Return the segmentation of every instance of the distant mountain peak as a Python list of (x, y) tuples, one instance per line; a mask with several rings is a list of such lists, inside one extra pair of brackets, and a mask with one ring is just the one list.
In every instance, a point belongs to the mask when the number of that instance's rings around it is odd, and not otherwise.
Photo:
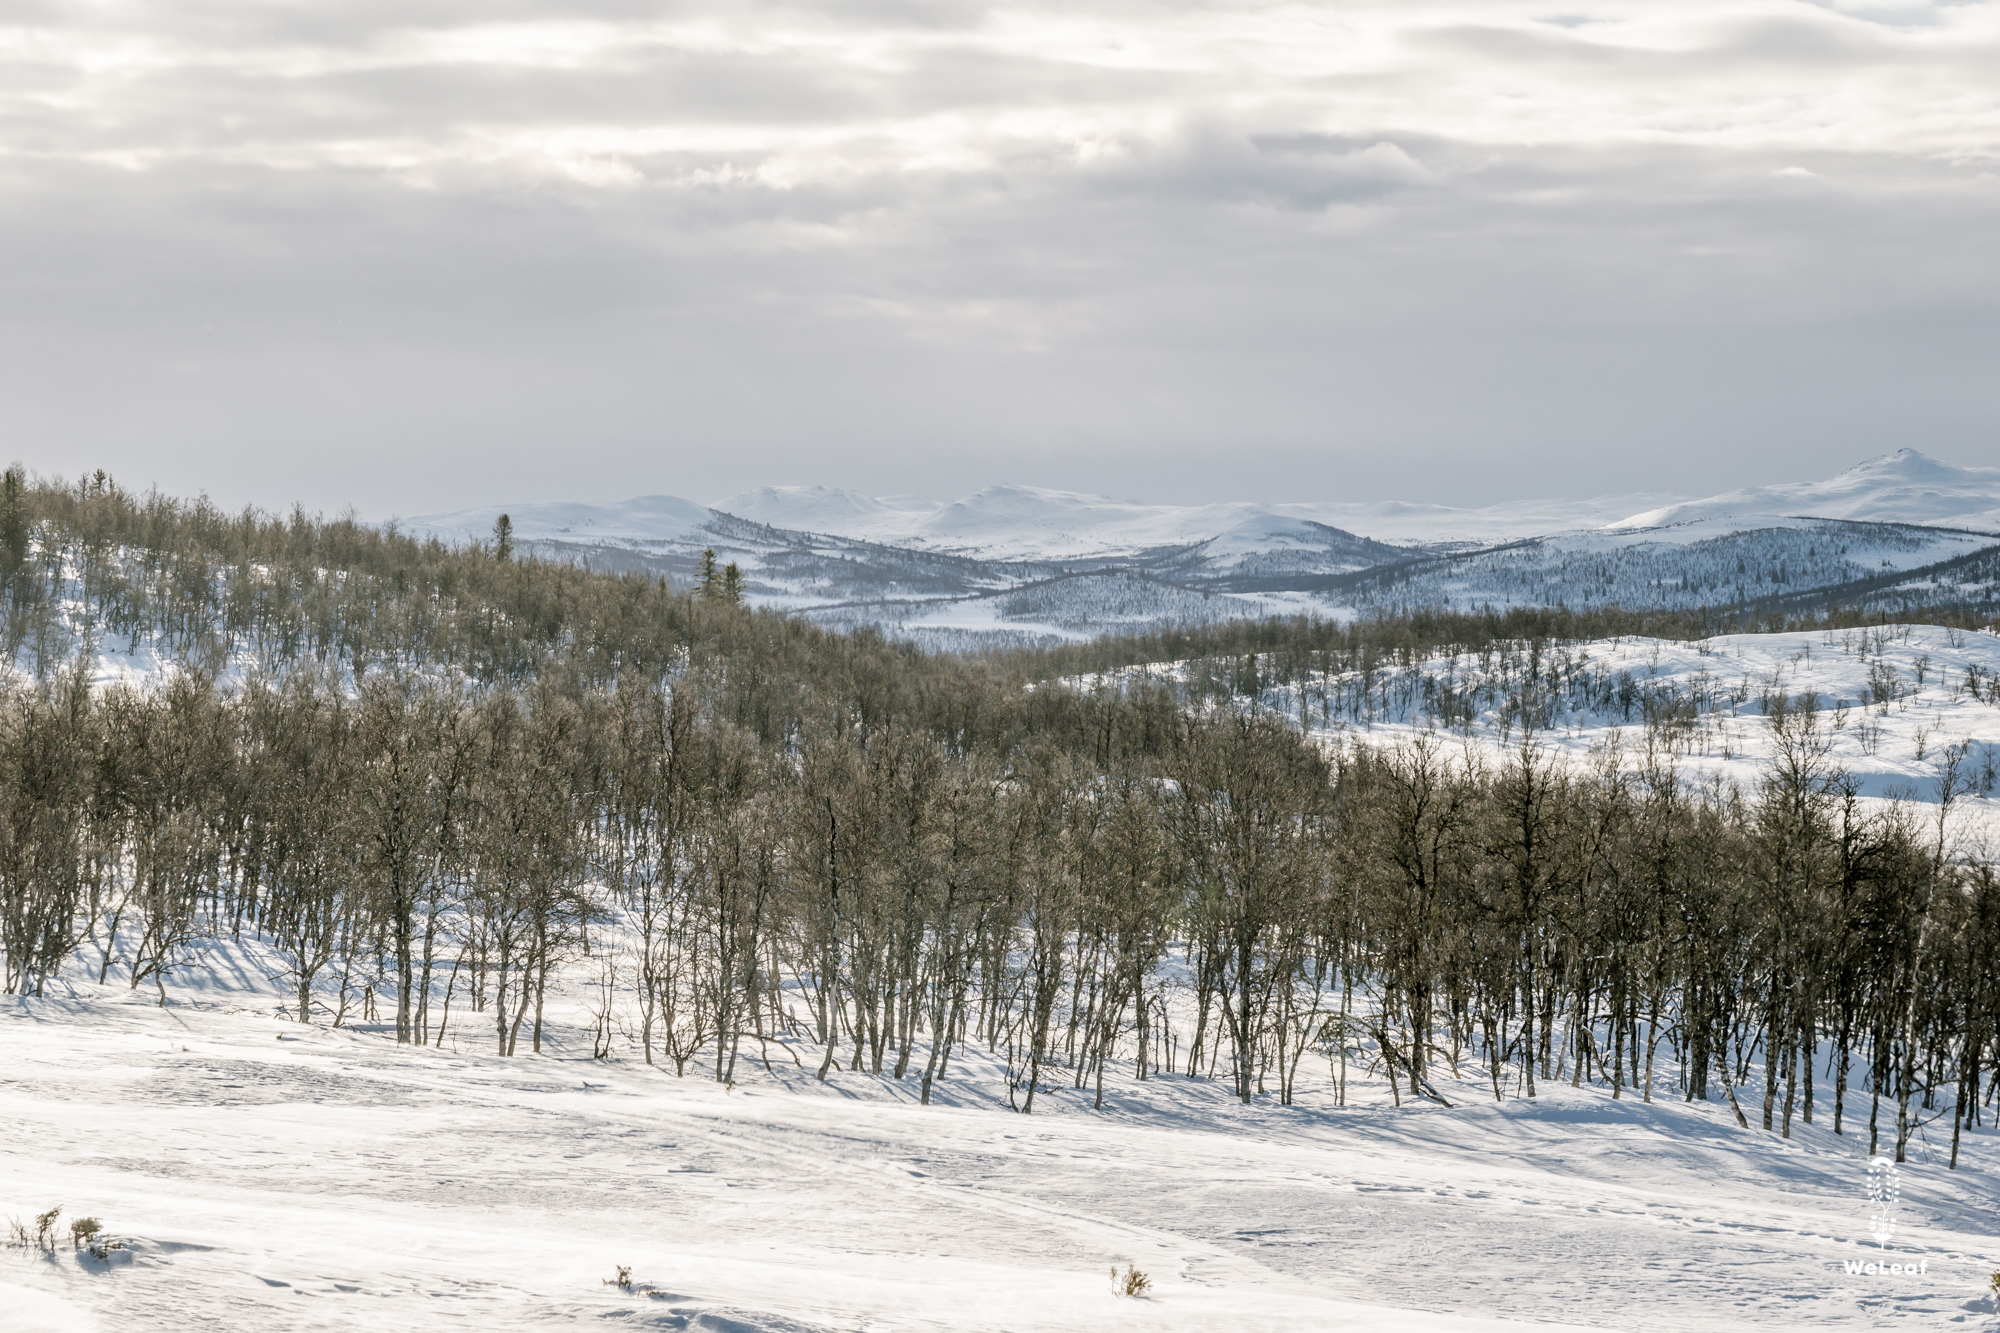
[(1834, 483), (1846, 478), (1863, 479), (1894, 479), (1906, 481), (1958, 481), (1994, 471), (1990, 469), (1969, 469), (1950, 464), (1912, 448), (1903, 448), (1864, 461), (1829, 480)]
[(1656, 527), (1705, 519), (1744, 519), (1756, 516), (1806, 517), (1988, 529), (2000, 528), (2000, 469), (1958, 467), (1908, 447), (1865, 460), (1824, 480), (1746, 488), (1641, 512), (1606, 526), (1612, 528)]
[(875, 497), (841, 487), (809, 486), (768, 486), (732, 495), (713, 503), (714, 510), (779, 528), (818, 532), (842, 532), (857, 524), (906, 515), (926, 515), (939, 507), (936, 501), (921, 496), (909, 495)]

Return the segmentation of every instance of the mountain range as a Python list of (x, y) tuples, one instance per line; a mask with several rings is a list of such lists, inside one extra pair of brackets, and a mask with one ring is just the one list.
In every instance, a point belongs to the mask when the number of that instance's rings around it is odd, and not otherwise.
[(937, 647), (1069, 638), (1097, 632), (1285, 613), (1345, 616), (1412, 607), (1541, 604), (1646, 606), (1872, 604), (1993, 600), (2000, 573), (2000, 468), (1959, 467), (1904, 448), (1818, 481), (1742, 489), (1701, 498), (1640, 494), (1519, 502), (1475, 509), (1403, 502), (1148, 504), (1029, 486), (994, 486), (950, 503), (909, 495), (875, 497), (825, 486), (765, 487), (706, 504), (654, 495), (616, 503), (540, 502), (423, 516), (400, 522), (403, 530), (456, 542), (488, 540), (499, 513), (508, 513), (518, 545), (542, 557), (693, 579), (704, 548), (743, 568), (750, 600), (846, 627), (869, 625)]

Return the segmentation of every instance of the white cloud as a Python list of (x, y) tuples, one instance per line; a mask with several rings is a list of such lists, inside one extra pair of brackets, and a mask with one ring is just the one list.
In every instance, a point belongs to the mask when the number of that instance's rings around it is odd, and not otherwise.
[[(829, 446), (850, 460), (835, 482), (944, 490), (1001, 476), (1100, 488), (1144, 458), (1182, 459), (1154, 484), (1206, 492), (1204, 447), (1235, 451), (1212, 471), (1421, 492), (1587, 459), (1594, 489), (1667, 482), (1648, 452), (1676, 447), (1781, 460), (1914, 416), (1933, 449), (1990, 438), (1994, 392), (1966, 382), (1957, 357), (1991, 322), (2000, 4), (1607, 1), (1568, 11), (1485, 0), (1228, 3), (664, 3), (414, 0), (311, 6), (191, 0), (111, 6), (23, 5), (0, 35), (0, 352), (12, 351), (0, 422), (40, 466), (139, 459), (169, 485), (414, 509), (453, 507), (463, 484), (523, 487), (556, 438), (595, 488), (723, 492), (787, 479)], [(373, 438), (393, 440), (399, 480), (304, 461)], [(669, 441), (721, 441), (651, 475)], [(314, 442), (293, 459), (265, 447), (274, 430)]]
[[(1153, 143), (1186, 121), (1224, 121), (1252, 132), (1363, 135), (1394, 131), (1489, 143), (1593, 145), (1679, 141), (1750, 149), (1925, 153), (1993, 149), (1997, 130), (1987, 86), (2000, 43), (1993, 5), (1920, 6), (1932, 21), (1919, 30), (1892, 30), (1854, 16), (1872, 9), (1754, 1), (1725, 5), (1615, 4), (1572, 26), (1555, 26), (1533, 6), (1426, 4), (1263, 4), (946, 6), (954, 24), (917, 23), (908, 12), (724, 4), (636, 19), (571, 15), (563, 6), (489, 21), (482, 6), (428, 7), (409, 18), (365, 7), (284, 28), (259, 6), (208, 5), (192, 23), (173, 5), (47, 10), (47, 20), (0, 30), (0, 151), (37, 157), (251, 160), (281, 143), (294, 160), (353, 160), (354, 145), (381, 141), (385, 170), (402, 170), (412, 137), (481, 165), (503, 126), (527, 142), (558, 135), (721, 141), (771, 154), (863, 143), (880, 171), (951, 170), (990, 161), (996, 144)], [(524, 147), (521, 171), (539, 175), (545, 157)]]

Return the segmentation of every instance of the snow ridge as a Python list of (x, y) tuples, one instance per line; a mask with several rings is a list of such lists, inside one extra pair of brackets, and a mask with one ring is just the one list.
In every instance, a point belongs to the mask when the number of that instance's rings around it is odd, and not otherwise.
[[(1679, 609), (1797, 600), (1871, 579), (1869, 607), (1899, 610), (1964, 600), (1984, 606), (2000, 592), (1983, 570), (1897, 588), (1879, 586), (1883, 575), (1958, 560), (2000, 545), (2000, 468), (1957, 467), (1907, 448), (1869, 460), (1822, 481), (1747, 488), (1699, 499), (1633, 495), (1501, 504), (1477, 510), (1401, 502), (1153, 504), (1026, 485), (996, 485), (947, 503), (916, 495), (871, 496), (831, 486), (771, 486), (706, 505), (663, 495), (604, 505), (565, 502), (489, 507), (407, 520), (404, 528), (458, 542), (489, 540), (495, 518), (507, 511), (522, 550), (612, 570), (640, 569), (691, 582), (706, 548), (745, 571), (749, 600), (844, 626), (870, 625), (937, 646), (1059, 641), (1107, 631), (1299, 612), (1333, 618), (1418, 608), (1541, 605)], [(1179, 597), (1143, 591), (1151, 584), (1172, 585)]]

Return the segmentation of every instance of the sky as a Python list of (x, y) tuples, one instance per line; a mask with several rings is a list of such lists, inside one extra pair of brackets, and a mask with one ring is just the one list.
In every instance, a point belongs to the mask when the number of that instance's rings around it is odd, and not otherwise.
[(105, 467), (123, 482), (239, 504), (402, 515), (496, 503), (668, 493), (703, 501), (770, 483), (953, 497), (992, 483), (1025, 483), (1150, 501), (1416, 499), (1453, 504), (1641, 490), (1694, 494), (1818, 476), (1906, 445), (1966, 466), (2000, 463), (2000, 3), (1624, 2), (1064, 3), (444, 0), (0, 0), (0, 451), (47, 475)]

